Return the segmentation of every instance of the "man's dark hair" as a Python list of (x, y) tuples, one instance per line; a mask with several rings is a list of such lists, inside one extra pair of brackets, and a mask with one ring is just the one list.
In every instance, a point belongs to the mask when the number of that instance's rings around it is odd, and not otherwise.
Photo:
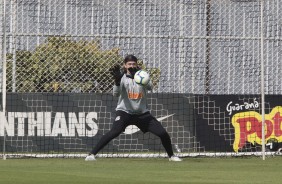
[(124, 60), (125, 65), (128, 61), (132, 61), (137, 62), (137, 58), (133, 55), (127, 55)]

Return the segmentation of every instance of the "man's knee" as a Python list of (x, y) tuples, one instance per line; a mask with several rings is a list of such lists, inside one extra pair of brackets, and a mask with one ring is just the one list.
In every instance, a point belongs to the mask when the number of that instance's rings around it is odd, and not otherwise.
[(158, 136), (161, 138), (169, 138), (170, 137), (166, 130), (164, 129), (162, 130), (161, 130), (157, 133), (157, 137)]

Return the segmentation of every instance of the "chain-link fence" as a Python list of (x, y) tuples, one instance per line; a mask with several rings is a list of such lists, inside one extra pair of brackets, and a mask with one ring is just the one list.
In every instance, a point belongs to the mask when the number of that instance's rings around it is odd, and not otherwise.
[[(222, 136), (229, 146), (234, 142), (234, 129), (231, 125), (231, 118), (210, 97), (187, 97), (186, 94), (205, 95), (241, 95), (238, 100), (244, 104), (260, 103), (262, 68), (264, 62), (264, 94), (282, 94), (282, 86), (280, 81), (282, 41), (282, 30), (281, 13), (282, 4), (281, 0), (85, 0), (1, 0), (0, 8), (1, 90), (10, 94), (9, 99), (11, 114), (7, 115), (12, 119), (29, 118), (31, 125), (24, 127), (24, 120), (17, 120), (14, 128), (9, 121), (2, 127), (7, 129), (8, 141), (13, 149), (20, 152), (45, 149), (46, 145), (42, 146), (29, 128), (37, 127), (37, 136), (49, 135), (39, 131), (41, 120), (50, 123), (49, 132), (51, 136), (60, 135), (50, 141), (50, 145), (57, 144), (81, 151), (89, 150), (89, 139), (80, 139), (80, 136), (86, 136), (87, 129), (77, 122), (86, 120), (84, 115), (77, 112), (96, 112), (104, 133), (110, 126), (113, 119), (109, 109), (114, 101), (107, 93), (111, 92), (114, 82), (109, 71), (115, 64), (122, 64), (124, 56), (131, 53), (138, 57), (140, 66), (149, 71), (155, 87), (149, 102), (153, 115), (170, 118), (162, 122), (172, 137), (173, 144), (186, 151), (205, 151), (205, 147), (198, 131), (199, 120), (195, 118), (188, 103), (193, 105), (207, 125)], [(130, 136), (136, 131), (132, 131), (114, 142), (120, 150), (148, 151), (144, 146)], [(75, 111), (81, 119), (65, 121)], [(65, 97), (64, 94), (80, 93), (82, 96)], [(215, 145), (217, 140), (209, 139), (207, 145)], [(171, 116), (176, 108), (182, 114)], [(243, 108), (238, 103), (229, 108)], [(69, 130), (69, 123), (73, 123), (74, 130)], [(149, 150), (158, 148), (154, 142)], [(43, 96), (55, 92), (57, 96)], [(261, 113), (261, 107), (253, 107)], [(75, 132), (79, 127), (83, 129), (79, 133)], [(267, 105), (267, 110), (271, 111), (272, 107)], [(263, 11), (261, 9), (261, 2), (264, 2)], [(23, 104), (23, 108), (13, 110)], [(220, 152), (225, 147), (220, 145)], [(56, 147), (49, 150), (58, 151)], [(67, 112), (66, 118), (62, 111)], [(3, 82), (7, 84), (3, 89)], [(260, 56), (264, 56), (263, 62)], [(88, 134), (95, 136), (93, 132)]]
[[(100, 0), (96, 1), (84, 0), (12, 0), (6, 2), (6, 14), (0, 17), (6, 17), (5, 32), (6, 36), (7, 68), (7, 90), (13, 92), (39, 92), (59, 90), (69, 92), (73, 91), (90, 92), (107, 92), (111, 89), (112, 81), (108, 73), (108, 69), (117, 62), (121, 62), (123, 57), (127, 54), (134, 54), (149, 68), (160, 71), (159, 82), (157, 92), (166, 92), (224, 94), (260, 94), (260, 35), (261, 31), (260, 20), (260, 1), (256, 0), (241, 1), (237, 0), (182, 0), (175, 1), (153, 0), (142, 1), (136, 0)], [(281, 2), (277, 0), (267, 0), (264, 9), (264, 23), (266, 74), (266, 93), (282, 93), (277, 72), (281, 70), (279, 63), (281, 50), (281, 13), (280, 8)], [(1, 31), (3, 30), (3, 21), (1, 21)], [(1, 41), (3, 47), (3, 31)], [(1, 7), (3, 11), (3, 2)]]

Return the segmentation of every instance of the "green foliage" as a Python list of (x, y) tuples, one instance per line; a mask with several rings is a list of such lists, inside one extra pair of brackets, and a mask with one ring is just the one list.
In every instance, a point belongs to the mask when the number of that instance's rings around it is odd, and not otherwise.
[[(16, 52), (14, 58), (12, 54), (7, 54), (7, 85), (8, 91), (12, 91), (12, 86), (14, 82), (16, 85), (16, 92), (99, 92), (110, 92), (114, 83), (111, 75), (109, 71), (111, 67), (117, 64), (122, 65), (123, 59), (119, 54), (119, 48), (113, 48), (109, 50), (102, 50), (100, 42), (97, 40), (88, 41), (84, 40), (75, 41), (67, 37), (48, 37), (45, 42), (36, 47), (33, 52), (20, 50)], [(154, 83), (156, 86), (159, 79), (159, 69), (145, 69), (150, 72)], [(12, 76), (15, 76), (13, 80)], [(13, 63), (14, 60), (17, 62)]]
[[(25, 87), (26, 85), (29, 90), (34, 89), (31, 91), (34, 91), (35, 87), (33, 83), (29, 81), (33, 81), (31, 79), (37, 77), (34, 74), (33, 68), (31, 66), (33, 65), (33, 61), (30, 59), (32, 55), (32, 53), (28, 51), (17, 51), (15, 55), (14, 54), (14, 58), (12, 54), (7, 54), (7, 91), (12, 91), (13, 79), (14, 81), (15, 80), (17, 85), (16, 87), (18, 92), (26, 92)], [(14, 67), (13, 63), (14, 59), (16, 64)], [(13, 78), (14, 75), (14, 79)]]

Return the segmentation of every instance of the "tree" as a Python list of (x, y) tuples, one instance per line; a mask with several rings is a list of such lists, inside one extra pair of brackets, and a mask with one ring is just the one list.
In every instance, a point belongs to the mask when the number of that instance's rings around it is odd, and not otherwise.
[[(117, 64), (122, 65), (123, 59), (119, 54), (119, 48), (113, 48), (109, 50), (102, 50), (100, 42), (97, 40), (88, 41), (84, 40), (75, 41), (67, 37), (48, 37), (45, 42), (36, 47), (33, 52), (27, 51), (16, 51), (16, 81), (16, 92), (87, 92), (111, 92), (114, 82), (109, 71), (111, 67)], [(13, 62), (7, 62), (7, 85), (8, 91), (12, 91)], [(160, 73), (159, 69), (153, 68), (147, 68), (152, 77), (153, 84), (157, 85)], [(7, 54), (8, 61), (12, 61), (12, 54)], [(145, 69), (144, 64), (143, 67)]]

